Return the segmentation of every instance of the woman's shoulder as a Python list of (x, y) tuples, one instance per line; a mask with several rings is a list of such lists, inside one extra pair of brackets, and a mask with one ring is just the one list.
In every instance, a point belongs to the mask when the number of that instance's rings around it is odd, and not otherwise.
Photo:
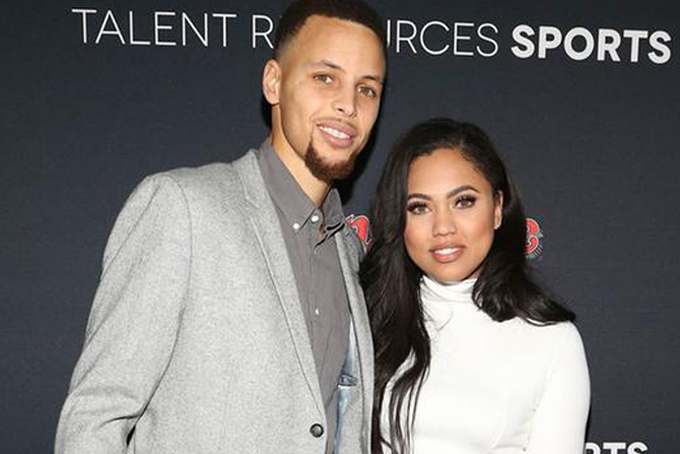
[(563, 377), (582, 377), (573, 380), (581, 382), (583, 377), (587, 377), (587, 371), (586, 358), (581, 337), (575, 325), (568, 321), (545, 325), (536, 324), (519, 319), (513, 319), (502, 323), (507, 325), (502, 350), (499, 354), (499, 362), (508, 366), (511, 374), (519, 389), (524, 389), (536, 396), (541, 395), (545, 386), (556, 376)]
[(550, 338), (560, 337), (574, 335), (578, 335), (578, 330), (574, 323), (568, 321), (564, 321), (548, 323), (523, 319), (520, 317), (515, 317), (507, 322), (511, 324), (519, 331), (525, 333), (530, 336), (536, 336)]
[(525, 320), (519, 318), (515, 318), (507, 322), (512, 329), (519, 348), (529, 356), (538, 357), (554, 357), (562, 355), (566, 351), (583, 350), (583, 343), (577, 327), (571, 322), (567, 321), (549, 324), (542, 324)]

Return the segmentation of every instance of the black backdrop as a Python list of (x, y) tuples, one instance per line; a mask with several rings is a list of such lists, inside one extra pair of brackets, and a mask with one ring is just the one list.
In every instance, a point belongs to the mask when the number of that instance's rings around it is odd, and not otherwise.
[[(388, 84), (373, 146), (363, 156), (356, 179), (343, 187), (347, 213), (365, 213), (387, 150), (397, 134), (415, 122), (437, 115), (476, 121), (493, 136), (523, 194), (529, 216), (540, 226), (540, 246), (531, 256), (542, 278), (577, 311), (591, 370), (593, 401), (586, 453), (675, 453), (680, 442), (678, 325), (680, 321), (678, 265), (680, 138), (680, 4), (674, 1), (464, 1), (429, 0), (418, 2), (377, 0), (372, 2), (390, 24)], [(173, 167), (229, 160), (258, 145), (268, 132), (260, 90), (260, 69), (270, 53), (265, 36), (271, 19), (275, 22), (283, 7), (273, 0), (233, 1), (61, 1), (5, 2), (0, 6), (0, 373), (2, 396), (0, 453), (49, 453), (61, 403), (83, 340), (86, 319), (97, 282), (105, 239), (125, 198), (144, 175)]]

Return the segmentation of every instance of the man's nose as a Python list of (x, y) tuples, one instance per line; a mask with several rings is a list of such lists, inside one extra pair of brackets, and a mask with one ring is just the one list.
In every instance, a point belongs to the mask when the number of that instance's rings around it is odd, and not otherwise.
[(346, 87), (338, 90), (338, 93), (333, 102), (333, 107), (335, 111), (344, 116), (349, 117), (355, 117), (357, 113), (357, 94), (353, 87)]

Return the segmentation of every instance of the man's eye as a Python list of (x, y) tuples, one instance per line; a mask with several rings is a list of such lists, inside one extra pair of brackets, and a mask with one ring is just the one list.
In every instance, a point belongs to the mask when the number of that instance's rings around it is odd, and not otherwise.
[(376, 98), (377, 96), (377, 91), (372, 88), (368, 86), (360, 86), (359, 88), (359, 92), (369, 97), (370, 98)]
[(329, 75), (327, 74), (314, 74), (314, 79), (319, 81), (325, 84), (329, 84), (333, 82), (333, 78)]
[(415, 202), (407, 205), (407, 211), (414, 214), (423, 214), (427, 212), (428, 208), (427, 204), (426, 204), (422, 202)]

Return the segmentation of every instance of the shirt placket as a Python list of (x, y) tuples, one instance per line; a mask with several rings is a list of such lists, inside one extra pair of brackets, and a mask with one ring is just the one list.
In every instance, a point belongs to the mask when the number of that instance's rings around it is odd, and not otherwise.
[(318, 209), (313, 211), (309, 218), (309, 227), (311, 254), (309, 254), (310, 278), (310, 314), (312, 318), (312, 324), (319, 353), (325, 351), (326, 345), (326, 340), (321, 317), (325, 316), (321, 310), (320, 300), (323, 296), (319, 290), (318, 274), (319, 270), (318, 255), (323, 240), (319, 238), (319, 227), (323, 221), (323, 215)]

